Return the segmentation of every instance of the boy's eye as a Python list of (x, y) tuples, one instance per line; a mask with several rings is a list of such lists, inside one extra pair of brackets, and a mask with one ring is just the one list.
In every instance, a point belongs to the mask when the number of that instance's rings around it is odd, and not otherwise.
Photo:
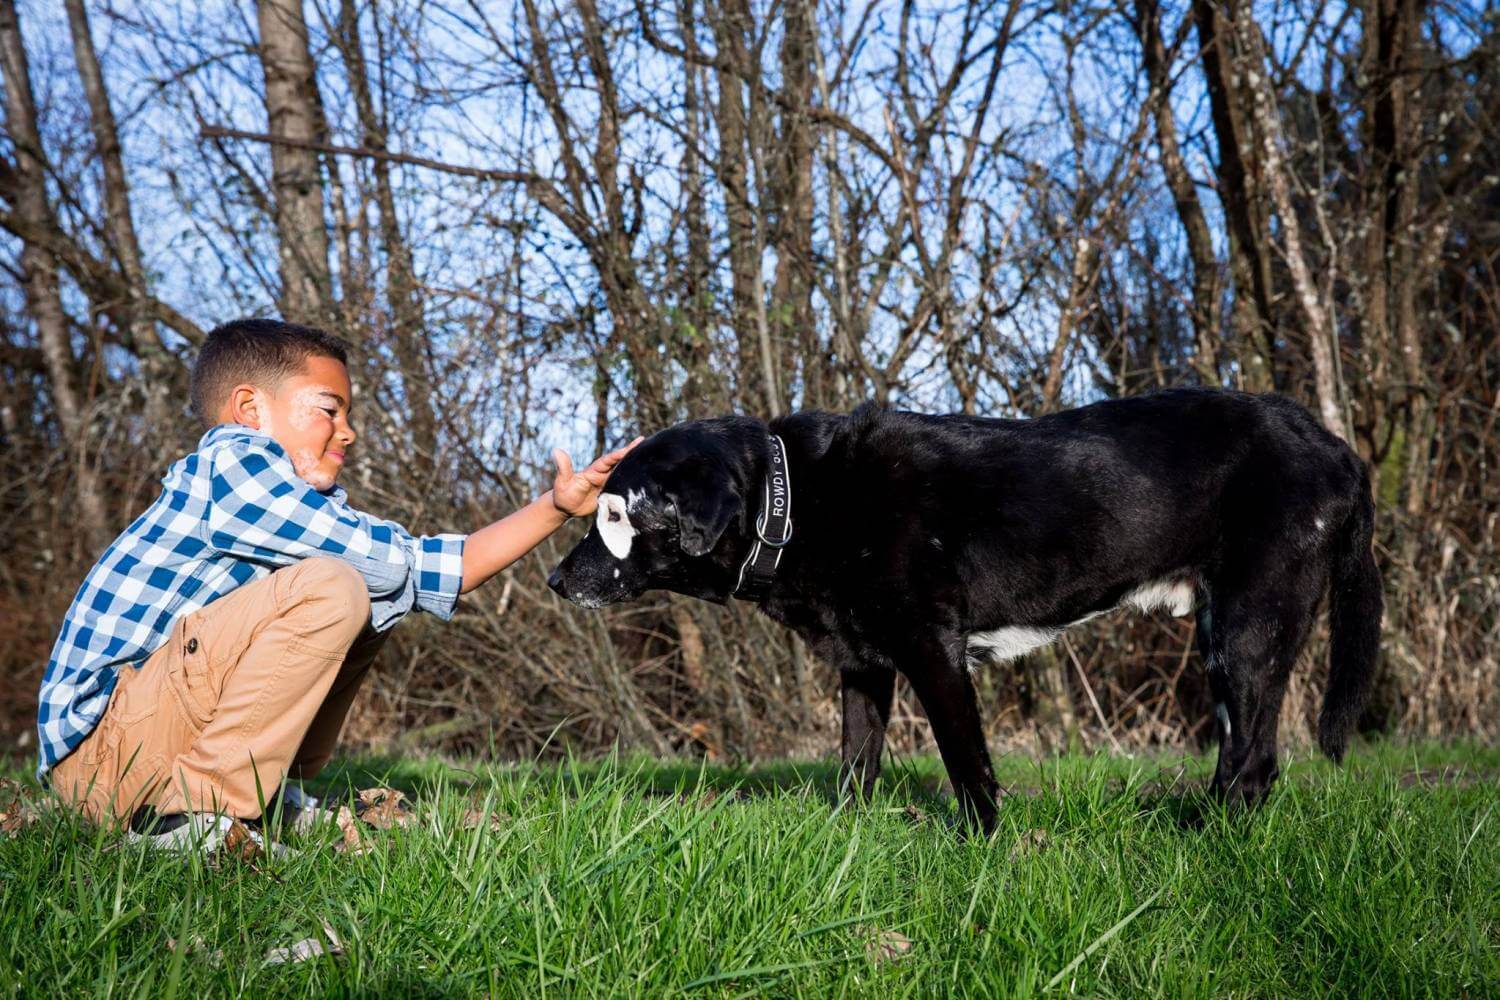
[(337, 411), (335, 408), (323, 407), (321, 409), (332, 418), (337, 418)]

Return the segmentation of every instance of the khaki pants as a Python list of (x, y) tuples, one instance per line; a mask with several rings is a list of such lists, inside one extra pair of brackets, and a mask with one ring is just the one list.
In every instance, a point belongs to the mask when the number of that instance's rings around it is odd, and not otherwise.
[(168, 641), (137, 669), (123, 668), (100, 726), (51, 772), (57, 794), (97, 822), (124, 823), (143, 804), (160, 813), (220, 811), (239, 818), (255, 818), (286, 776), (311, 777), (328, 762), (352, 701), (385, 636), (369, 628), (369, 598), (363, 578), (348, 564), (329, 558), (311, 558), (239, 588), (177, 622)]

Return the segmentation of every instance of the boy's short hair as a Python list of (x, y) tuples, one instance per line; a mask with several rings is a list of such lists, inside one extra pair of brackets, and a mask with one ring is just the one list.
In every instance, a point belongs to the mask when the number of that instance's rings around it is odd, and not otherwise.
[(317, 328), (270, 319), (240, 319), (217, 326), (207, 336), (195, 362), (191, 379), (191, 400), (194, 413), (206, 429), (218, 423), (218, 413), (229, 391), (237, 384), (249, 383), (273, 390), (286, 378), (304, 372), (308, 358), (316, 356), (328, 357), (347, 365), (348, 344), (341, 338)]

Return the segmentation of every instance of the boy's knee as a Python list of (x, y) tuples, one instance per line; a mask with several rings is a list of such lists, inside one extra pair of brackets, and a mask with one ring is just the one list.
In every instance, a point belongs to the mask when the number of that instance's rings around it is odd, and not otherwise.
[(335, 630), (352, 642), (370, 620), (370, 601), (366, 581), (350, 564), (335, 558), (316, 557), (303, 560), (295, 566), (282, 571), (291, 574), (292, 600), (304, 613), (314, 616), (319, 624)]

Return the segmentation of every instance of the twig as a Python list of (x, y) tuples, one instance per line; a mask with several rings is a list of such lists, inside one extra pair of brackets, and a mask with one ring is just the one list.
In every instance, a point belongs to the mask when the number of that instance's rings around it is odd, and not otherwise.
[(1123, 754), (1124, 750), (1114, 735), (1111, 727), (1105, 719), (1104, 715), (1091, 686), (1070, 642), (1064, 636), (1063, 645), (1078, 674), (1095, 713), (1116, 753)]
[(446, 173), (483, 179), (528, 184), (547, 181), (535, 173), (463, 166), (423, 157), (373, 148), (347, 146), (324, 143), (267, 133), (258, 133), (206, 124), (199, 133), (202, 139), (229, 138), (299, 148), (327, 154), (354, 156), (407, 164)]

